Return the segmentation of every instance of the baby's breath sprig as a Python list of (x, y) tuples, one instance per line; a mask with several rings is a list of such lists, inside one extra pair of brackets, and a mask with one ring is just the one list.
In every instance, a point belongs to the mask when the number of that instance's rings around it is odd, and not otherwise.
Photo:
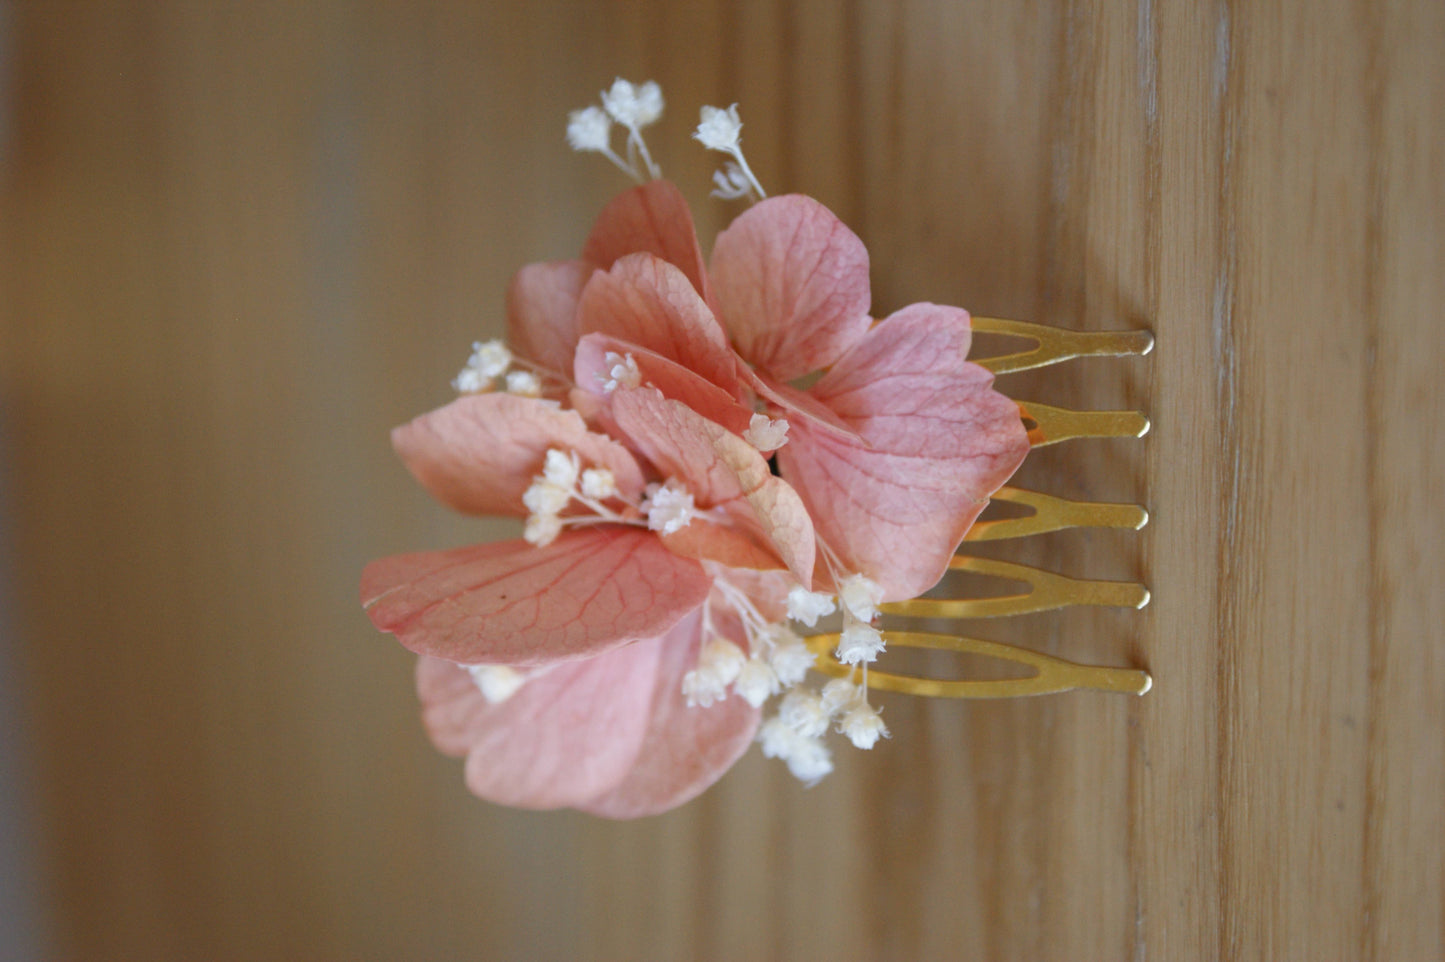
[(709, 149), (729, 154), (734, 159), (725, 164), (723, 170), (714, 173), (714, 181), (718, 188), (712, 194), (725, 199), (739, 199), (755, 193), (757, 200), (766, 199), (767, 195), (753, 174), (743, 155), (740, 143), (741, 122), (736, 103), (725, 109), (712, 106), (702, 106), (700, 113), (700, 122), (694, 134), (695, 138)]
[[(664, 102), (659, 85), (651, 80), (640, 85), (618, 78), (609, 89), (601, 94), (602, 107), (592, 106), (570, 113), (566, 136), (570, 146), (577, 151), (599, 153), (638, 183), (662, 177), (660, 169), (653, 160), (640, 131), (657, 121), (662, 114)], [(625, 160), (610, 148), (611, 127), (613, 120), (628, 131)], [(644, 169), (638, 168), (639, 159)]]

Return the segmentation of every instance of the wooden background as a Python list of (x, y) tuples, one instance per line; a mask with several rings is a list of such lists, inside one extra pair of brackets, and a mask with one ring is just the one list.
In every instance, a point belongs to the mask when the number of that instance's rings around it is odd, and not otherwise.
[[(0, 155), (0, 422), (20, 704), (39, 929), (53, 959), (1203, 959), (1416, 960), (1445, 958), (1445, 599), (1445, 483), (1441, 375), (1445, 367), (1445, 7), (1438, 3), (899, 2), (365, 3), (75, 2), (5, 4)], [(1057, 494), (1147, 503), (1155, 519), (1144, 532), (1053, 535), (997, 552), (1071, 574), (1147, 580), (1156, 600), (1145, 612), (1058, 612), (976, 630), (1082, 660), (1149, 666), (1156, 688), (1144, 699), (1083, 693), (994, 705), (883, 700), (894, 738), (870, 754), (840, 751), (840, 772), (808, 792), (754, 753), (703, 799), (665, 817), (632, 824), (494, 809), (465, 795), (459, 765), (430, 751), (415, 716), (408, 655), (369, 627), (356, 602), (357, 573), (370, 557), (491, 536), (431, 505), (389, 453), (386, 429), (443, 401), (471, 340), (500, 331), (504, 284), (523, 262), (571, 256), (620, 177), (563, 145), (564, 117), (617, 75), (661, 81), (671, 107), (649, 143), (694, 203), (705, 239), (736, 209), (705, 197), (712, 158), (687, 139), (699, 104), (741, 102), (749, 160), (771, 192), (808, 191), (834, 208), (870, 245), (878, 311), (925, 299), (1080, 329), (1152, 327), (1159, 347), (1149, 359), (1087, 361), (1000, 382), (1012, 394), (1070, 406), (1138, 406), (1155, 422), (1145, 441), (1079, 442), (1037, 453), (1021, 482)]]

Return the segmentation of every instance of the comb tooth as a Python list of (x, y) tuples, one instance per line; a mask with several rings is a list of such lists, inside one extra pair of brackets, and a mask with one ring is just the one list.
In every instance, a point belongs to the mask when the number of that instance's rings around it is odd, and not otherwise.
[(1015, 336), (1032, 340), (1038, 345), (1033, 350), (974, 361), (997, 375), (1033, 369), (1085, 356), (1140, 356), (1148, 354), (1154, 346), (1153, 334), (1144, 330), (1109, 332), (1089, 332), (1069, 331), (1038, 324), (997, 318), (973, 317), (970, 324), (975, 331)]
[(977, 522), (966, 532), (965, 541), (978, 542), (1016, 538), (1080, 527), (1115, 528), (1138, 530), (1148, 524), (1148, 512), (1140, 505), (1073, 501), (1024, 489), (1005, 487), (994, 493), (993, 499), (1022, 505), (1034, 509), (1034, 514), (1023, 517)]
[(1018, 403), (1022, 418), (1035, 422), (1036, 426), (1027, 433), (1032, 446), (1039, 447), (1077, 438), (1143, 437), (1150, 430), (1150, 422), (1142, 413), (1131, 411), (1077, 411), (1055, 407), (1036, 402), (1022, 402)]
[[(1152, 685), (1152, 678), (1142, 670), (1081, 665), (1038, 652), (986, 640), (924, 632), (885, 632), (889, 648), (904, 647), (930, 648), (985, 656), (1015, 662), (1034, 669), (1035, 673), (1030, 677), (979, 681), (928, 679), (869, 670), (866, 680), (868, 688), (934, 697), (972, 698), (1000, 698), (1038, 695), (1084, 688), (1103, 691), (1143, 695)], [(817, 669), (833, 677), (850, 677), (857, 670), (838, 662), (832, 652), (840, 636), (834, 633), (811, 636), (806, 640), (810, 648), (818, 657)]]
[(1151, 596), (1145, 586), (1135, 583), (1073, 579), (1026, 565), (958, 554), (950, 562), (950, 569), (1029, 583), (1031, 590), (1026, 594), (976, 599), (921, 598), (884, 604), (879, 609), (885, 613), (914, 617), (974, 618), (999, 617), (1046, 611), (1074, 605), (1139, 608), (1146, 606)]

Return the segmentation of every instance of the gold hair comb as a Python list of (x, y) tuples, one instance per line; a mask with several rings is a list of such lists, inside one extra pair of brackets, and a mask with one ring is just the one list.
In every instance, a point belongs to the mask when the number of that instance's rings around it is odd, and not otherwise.
[[(861, 675), (870, 689), (936, 697), (969, 698), (1004, 698), (1086, 689), (1142, 695), (1152, 686), (1151, 676), (1144, 670), (1082, 665), (1013, 645), (969, 637), (891, 627), (885, 622), (884, 633), (888, 648), (936, 649), (1014, 662), (1034, 670), (1030, 677), (983, 680), (941, 680), (884, 672), (872, 666)], [(938, 618), (973, 619), (1008, 617), (1080, 605), (1142, 609), (1151, 597), (1144, 584), (1076, 579), (1023, 564), (959, 553), (952, 560), (950, 570), (1028, 584), (1028, 592), (1000, 597), (921, 598), (882, 605), (880, 611), (894, 619)], [(1026, 516), (975, 522), (964, 543), (1018, 539), (1073, 528), (1109, 528), (1138, 530), (1148, 522), (1148, 512), (1140, 505), (1075, 501), (1009, 486), (996, 491), (994, 499), (1031, 510)], [(972, 319), (973, 331), (1027, 339), (1036, 343), (1033, 349), (976, 361), (996, 375), (1025, 371), (1088, 356), (1144, 356), (1154, 348), (1150, 331), (1078, 332), (1012, 320), (977, 317)], [(1021, 400), (1018, 405), (1033, 448), (1079, 438), (1143, 437), (1151, 427), (1147, 418), (1137, 411), (1077, 411)], [(861, 669), (840, 663), (833, 653), (841, 636), (837, 632), (812, 635), (806, 641), (818, 658), (815, 668), (831, 676), (857, 679)]]

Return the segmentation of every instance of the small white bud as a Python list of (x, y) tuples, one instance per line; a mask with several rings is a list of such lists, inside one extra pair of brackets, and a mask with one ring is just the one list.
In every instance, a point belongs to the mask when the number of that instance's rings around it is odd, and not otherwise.
[(804, 586), (799, 585), (792, 588), (787, 598), (787, 613), (789, 618), (810, 627), (815, 626), (819, 617), (831, 614), (836, 610), (833, 597), (830, 595), (808, 591)]
[(545, 480), (537, 480), (524, 493), (522, 499), (524, 505), (532, 514), (557, 515), (567, 506), (571, 498), (568, 490)]
[(772, 650), (769, 656), (769, 661), (783, 687), (790, 688), (802, 681), (815, 663), (816, 657), (799, 636), (784, 626), (774, 626), (769, 633), (774, 643)]
[(613, 473), (607, 469), (597, 468), (590, 468), (583, 471), (581, 475), (581, 492), (585, 497), (595, 500), (603, 500), (616, 496), (618, 491)]
[(511, 371), (505, 376), (506, 388), (509, 393), (531, 397), (538, 397), (542, 394), (541, 381), (534, 373), (527, 371)]
[(837, 659), (844, 664), (854, 665), (873, 662), (886, 647), (881, 632), (869, 625), (857, 622), (845, 625), (836, 653)]
[(595, 105), (586, 109), (570, 112), (566, 135), (569, 144), (575, 151), (605, 151), (609, 146), (611, 121), (605, 112)]
[(760, 707), (765, 701), (779, 690), (778, 679), (772, 667), (760, 658), (752, 657), (743, 664), (734, 685), (735, 692), (753, 707)]
[(478, 689), (489, 703), (498, 704), (506, 701), (527, 681), (526, 676), (512, 668), (504, 665), (472, 665), (466, 667)]
[(714, 172), (713, 177), (715, 188), (710, 195), (725, 200), (736, 200), (748, 196), (753, 189), (747, 175), (737, 163), (731, 160), (725, 162), (723, 169)]
[(462, 369), (452, 381), (452, 386), (458, 393), (465, 394), (483, 393), (491, 390), (493, 383), (491, 378), (485, 377), (477, 370), (469, 366)]
[(671, 535), (687, 526), (697, 514), (693, 497), (676, 479), (669, 479), (664, 485), (648, 485), (646, 498), (640, 507), (647, 517), (649, 529)]
[(850, 709), (844, 716), (839, 726), (839, 731), (845, 735), (857, 748), (865, 750), (871, 749), (881, 737), (888, 737), (888, 731), (878, 712), (864, 701)]
[(731, 152), (739, 147), (741, 123), (735, 103), (725, 110), (721, 108), (710, 106), (702, 106), (700, 113), (700, 122), (693, 136), (709, 149)]
[(526, 521), (523, 535), (524, 539), (538, 547), (544, 547), (553, 542), (562, 530), (562, 524), (560, 518), (553, 514), (532, 514)]
[(716, 674), (704, 667), (700, 667), (689, 671), (683, 677), (681, 690), (688, 707), (708, 707), (727, 696), (727, 683), (722, 681)]
[(749, 426), (743, 434), (743, 438), (756, 449), (763, 452), (772, 452), (786, 443), (789, 423), (786, 419), (772, 419), (763, 414), (755, 414), (751, 417)]
[(494, 378), (502, 375), (512, 363), (512, 354), (505, 344), (498, 340), (473, 343), (473, 353), (469, 359), (468, 366), (478, 371), (483, 377)]
[(699, 658), (699, 663), (720, 679), (724, 686), (736, 681), (748, 659), (746, 655), (738, 645), (720, 636), (713, 636), (702, 647)]
[(819, 737), (826, 733), (831, 716), (826, 710), (820, 697), (815, 693), (800, 689), (795, 689), (784, 696), (779, 706), (779, 717), (791, 728), (805, 737)]
[(663, 109), (663, 100), (660, 88), (655, 82), (650, 81), (638, 86), (618, 77), (609, 89), (601, 94), (602, 103), (607, 113), (621, 125), (631, 128), (641, 128), (649, 125), (659, 118)]
[(862, 699), (860, 688), (847, 679), (838, 678), (829, 681), (822, 690), (821, 699), (822, 706), (831, 718), (844, 712), (856, 702)]
[(554, 448), (547, 450), (545, 458), (543, 476), (547, 482), (568, 491), (572, 489), (577, 482), (580, 470), (580, 463), (577, 455)]
[(641, 384), (641, 374), (633, 356), (629, 353), (624, 356), (615, 352), (605, 352), (604, 362), (607, 366), (608, 376), (599, 378), (603, 381), (603, 393), (610, 393), (619, 387), (636, 388)]
[(832, 771), (831, 753), (820, 738), (803, 736), (791, 727), (778, 715), (766, 720), (760, 727), (757, 739), (765, 757), (785, 760), (792, 774), (807, 785), (812, 785)]
[(839, 583), (839, 598), (844, 608), (860, 620), (866, 622), (872, 621), (878, 615), (878, 606), (883, 596), (883, 588), (875, 582), (861, 574), (854, 574), (846, 577)]

